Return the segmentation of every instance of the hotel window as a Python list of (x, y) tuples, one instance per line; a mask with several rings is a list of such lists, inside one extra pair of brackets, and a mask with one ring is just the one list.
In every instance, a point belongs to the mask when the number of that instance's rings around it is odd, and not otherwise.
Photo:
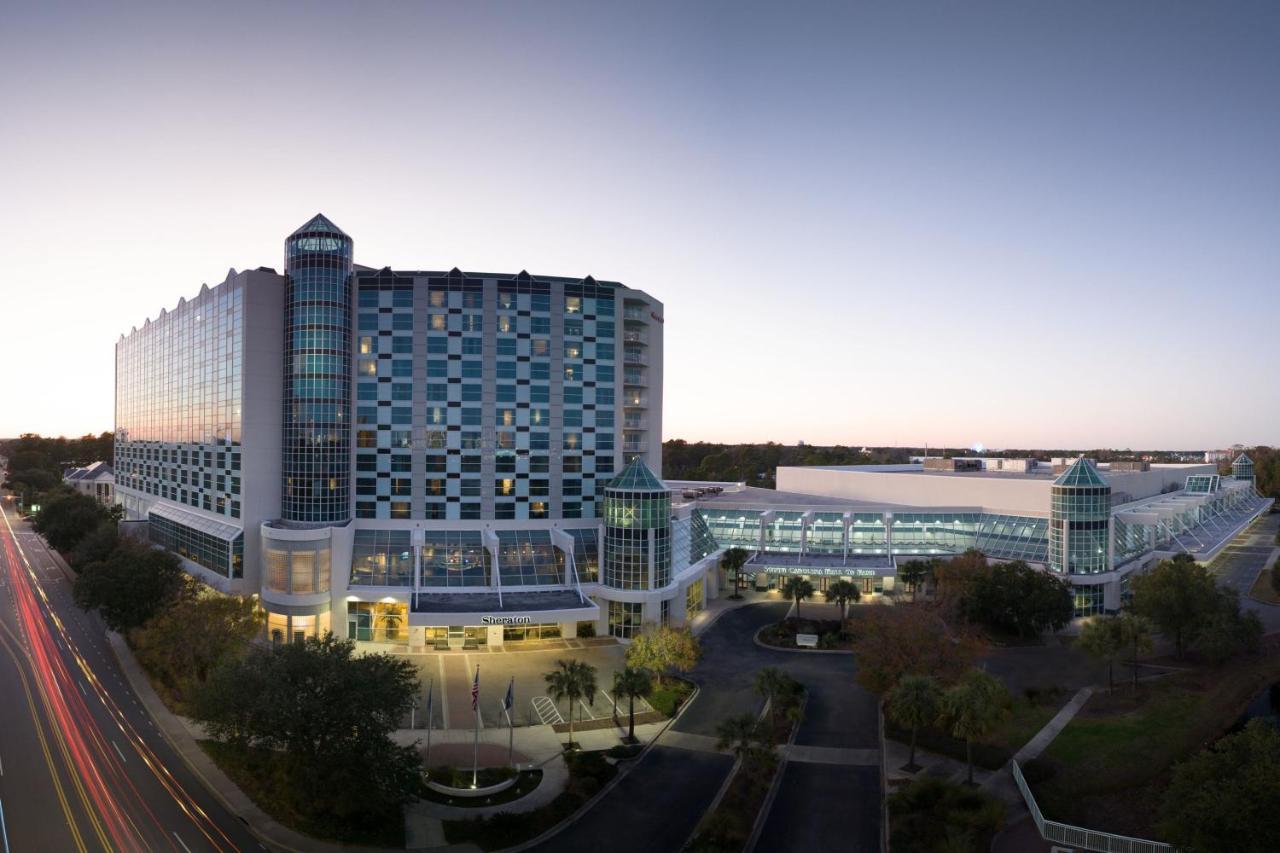
[(582, 298), (578, 296), (565, 296), (565, 313), (572, 314), (581, 313), (582, 309)]
[(359, 351), (361, 355), (368, 355), (377, 353), (376, 342), (377, 338), (370, 336), (362, 336), (359, 340)]

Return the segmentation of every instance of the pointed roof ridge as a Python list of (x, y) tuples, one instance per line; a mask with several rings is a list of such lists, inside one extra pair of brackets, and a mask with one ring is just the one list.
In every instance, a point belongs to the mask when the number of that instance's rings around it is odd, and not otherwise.
[(669, 491), (668, 487), (652, 472), (640, 456), (636, 456), (632, 460), (620, 474), (607, 484), (606, 489), (623, 489), (649, 491)]
[(1252, 464), (1251, 458), (1247, 456), (1244, 452), (1241, 452), (1235, 460), (1233, 460), (1232, 465), (1239, 463), (1245, 463)]
[(1058, 486), (1078, 487), (1087, 486), (1110, 486), (1107, 482), (1088, 459), (1080, 457), (1065, 471), (1055, 480), (1053, 485)]
[(338, 234), (344, 236), (348, 236), (335, 224), (322, 213), (318, 212), (303, 225), (292, 233), (295, 234), (306, 232), (325, 232)]

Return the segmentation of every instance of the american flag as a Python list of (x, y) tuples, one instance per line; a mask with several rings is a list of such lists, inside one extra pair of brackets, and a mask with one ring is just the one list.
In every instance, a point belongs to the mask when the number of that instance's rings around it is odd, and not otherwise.
[(477, 665), (472, 687), (471, 695), (472, 699), (472, 708), (473, 712), (478, 710), (479, 682), (479, 665)]

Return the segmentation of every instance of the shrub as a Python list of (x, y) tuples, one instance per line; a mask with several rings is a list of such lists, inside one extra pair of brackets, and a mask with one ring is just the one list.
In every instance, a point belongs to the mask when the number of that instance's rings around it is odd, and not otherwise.
[(931, 777), (924, 777), (908, 784), (890, 796), (888, 801), (891, 818), (891, 832), (890, 847), (897, 853), (933, 853), (938, 850), (968, 850), (980, 853), (988, 850), (995, 834), (1002, 825), (1004, 818), (1004, 805), (989, 794)]

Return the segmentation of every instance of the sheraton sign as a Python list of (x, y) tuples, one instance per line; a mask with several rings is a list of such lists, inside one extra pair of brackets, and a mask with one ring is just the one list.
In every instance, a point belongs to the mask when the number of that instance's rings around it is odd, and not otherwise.
[(502, 615), (484, 615), (480, 620), (483, 625), (527, 625), (532, 623), (532, 618), (528, 616)]

